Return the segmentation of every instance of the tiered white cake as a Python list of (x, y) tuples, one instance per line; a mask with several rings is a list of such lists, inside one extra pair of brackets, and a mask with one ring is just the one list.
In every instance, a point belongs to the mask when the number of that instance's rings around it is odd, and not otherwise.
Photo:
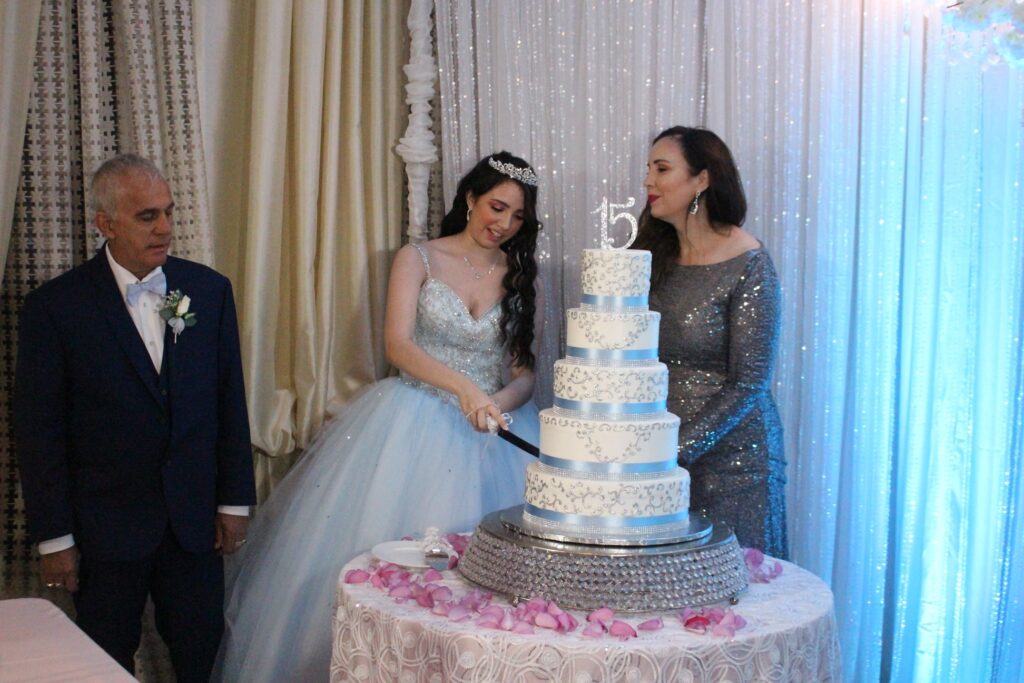
[(689, 474), (676, 463), (679, 418), (666, 411), (668, 370), (658, 359), (659, 313), (648, 310), (651, 252), (632, 250), (585, 250), (583, 255), (582, 306), (567, 312), (567, 357), (554, 363), (554, 407), (540, 412), (540, 460), (528, 467), (523, 522), (550, 537), (587, 542), (671, 537), (688, 527)]

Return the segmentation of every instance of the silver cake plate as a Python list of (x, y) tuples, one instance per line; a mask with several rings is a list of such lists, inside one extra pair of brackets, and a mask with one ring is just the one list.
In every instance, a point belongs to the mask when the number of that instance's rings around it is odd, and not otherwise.
[(604, 529), (591, 527), (583, 528), (575, 528), (564, 524), (548, 523), (541, 519), (528, 517), (525, 513), (524, 504), (498, 511), (501, 522), (513, 531), (538, 538), (557, 542), (590, 545), (640, 547), (677, 544), (695, 541), (706, 537), (712, 533), (713, 525), (704, 517), (695, 513), (690, 513), (688, 520), (661, 530), (639, 529), (634, 532), (624, 528)]
[(748, 572), (738, 543), (731, 529), (723, 524), (713, 524), (710, 533), (683, 543), (641, 546), (588, 545), (544, 539), (517, 531), (502, 520), (517, 508), (490, 513), (480, 522), (457, 566), (466, 579), (488, 590), (504, 595), (513, 603), (536, 597), (555, 601), (563, 608), (589, 610), (604, 607), (623, 612), (665, 611), (728, 601), (735, 602), (748, 583)]

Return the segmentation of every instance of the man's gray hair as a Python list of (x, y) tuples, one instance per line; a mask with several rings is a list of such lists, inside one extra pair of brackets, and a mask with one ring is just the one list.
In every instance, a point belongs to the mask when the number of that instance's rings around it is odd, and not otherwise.
[(124, 153), (111, 158), (103, 162), (93, 174), (91, 184), (92, 204), (94, 211), (101, 211), (108, 214), (115, 213), (118, 204), (120, 189), (120, 181), (124, 176), (137, 173), (147, 176), (151, 179), (166, 181), (161, 171), (151, 160), (133, 153)]

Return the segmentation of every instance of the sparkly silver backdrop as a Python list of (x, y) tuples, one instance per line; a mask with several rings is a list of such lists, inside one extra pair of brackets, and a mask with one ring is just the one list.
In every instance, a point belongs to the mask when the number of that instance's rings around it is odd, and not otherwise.
[(538, 406), (551, 405), (550, 366), (560, 355), (564, 308), (579, 304), (579, 253), (598, 244), (600, 228), (594, 210), (606, 196), (614, 203), (636, 196), (639, 214), (647, 149), (653, 135), (672, 124), (702, 125), (720, 134), (737, 158), (750, 204), (745, 228), (764, 242), (779, 271), (783, 302), (782, 331), (773, 387), (784, 423), (792, 558), (834, 585), (847, 679), (1014, 680), (1024, 663), (1024, 376), (1024, 189), (1024, 71), (996, 58), (967, 21), (950, 29), (949, 15), (961, 4), (983, 13), (1010, 7), (1018, 21), (1002, 39), (1019, 38), (1021, 12), (1013, 2), (914, 0), (523, 0), (514, 2), (435, 0), (445, 202), (462, 170), (484, 154), (503, 147), (532, 161), (542, 179), (540, 265), (546, 287), (545, 334), (539, 359)]

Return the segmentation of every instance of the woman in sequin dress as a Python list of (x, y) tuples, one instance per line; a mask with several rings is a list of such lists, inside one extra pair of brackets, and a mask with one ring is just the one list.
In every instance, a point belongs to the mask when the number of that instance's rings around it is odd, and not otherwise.
[(678, 461), (691, 473), (691, 508), (732, 526), (742, 546), (755, 547), (775, 557), (786, 558), (785, 469), (781, 424), (770, 386), (779, 330), (780, 292), (773, 264), (762, 244), (740, 227), (745, 219), (746, 202), (737, 167), (726, 145), (712, 131), (676, 126), (659, 134), (651, 148), (645, 185), (649, 199), (640, 220), (641, 229), (634, 247), (652, 251), (651, 309), (661, 312), (660, 355), (670, 372), (669, 409), (681, 418)]
[(512, 413), (512, 431), (535, 443), (538, 435), (537, 411), (531, 402), (534, 356), (531, 349), (539, 331), (534, 252), (539, 225), (536, 213), (536, 177), (524, 160), (503, 152), (484, 158), (461, 180), (453, 207), (443, 220), (440, 239), (399, 249), (391, 271), (385, 323), (386, 354), (402, 375), (378, 382), (325, 425), (300, 460), (254, 517), (243, 553), (227, 568), (226, 629), (213, 678), (228, 681), (320, 681), (329, 678), (331, 617), (334, 589), (340, 570), (349, 559), (377, 543), (423, 532), (430, 525), (445, 531), (471, 531), (485, 513), (521, 502), (529, 456), (487, 432), (487, 417), (504, 425), (503, 412)]

